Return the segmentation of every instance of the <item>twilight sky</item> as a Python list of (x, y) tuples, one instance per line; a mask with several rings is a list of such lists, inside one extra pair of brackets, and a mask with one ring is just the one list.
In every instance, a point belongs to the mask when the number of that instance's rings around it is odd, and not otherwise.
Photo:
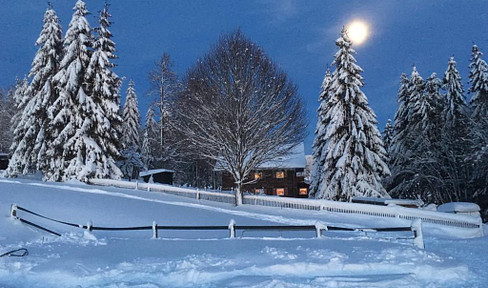
[[(356, 19), (360, 19), (370, 24), (370, 38), (360, 46), (356, 47), (358, 64), (363, 68), (365, 83), (363, 89), (379, 121), (378, 129), (382, 130), (388, 118), (393, 118), (397, 107), (396, 98), (400, 74), (404, 72), (409, 74), (414, 63), (425, 80), (433, 71), (442, 77), (450, 56), (455, 55), (466, 88), (471, 47), (475, 42), (488, 56), (488, 1), (476, 0), (395, 1), (285, 0), (280, 1), (184, 0), (175, 1), (157, 0), (111, 0), (110, 5), (113, 24), (111, 30), (118, 50), (117, 73), (135, 81), (141, 112), (144, 116), (151, 99), (146, 94), (149, 89), (147, 75), (163, 52), (169, 53), (180, 77), (200, 57), (206, 54), (222, 33), (231, 32), (240, 27), (249, 38), (262, 47), (269, 56), (291, 77), (306, 105), (309, 122), (309, 135), (305, 140), (306, 152), (310, 155), (316, 121), (317, 98), (326, 68), (333, 60), (333, 56), (336, 51), (335, 42), (343, 26)], [(29, 71), (31, 62), (37, 50), (34, 44), (42, 27), (43, 15), (47, 7), (47, 1), (29, 0), (0, 0), (0, 87), (6, 88), (14, 83), (16, 76), (21, 77)], [(64, 36), (72, 15), (75, 0), (50, 0), (61, 21)], [(87, 18), (92, 27), (97, 26), (98, 11), (105, 5), (103, 0), (85, 0), (91, 14)], [(126, 81), (123, 88), (125, 97)]]

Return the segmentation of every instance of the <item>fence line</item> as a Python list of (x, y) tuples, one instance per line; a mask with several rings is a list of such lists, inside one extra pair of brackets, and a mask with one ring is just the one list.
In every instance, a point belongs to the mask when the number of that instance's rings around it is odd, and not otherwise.
[[(283, 197), (248, 195), (244, 195), (243, 200), (243, 204), (273, 207), (315, 211), (325, 211), (334, 213), (349, 214), (356, 214), (380, 217), (385, 218), (394, 218), (412, 221), (418, 219), (422, 220), (423, 223), (427, 223), (458, 228), (476, 229), (474, 236), (483, 236), (483, 227), (481, 217), (474, 217), (447, 213), (395, 206), (381, 206), (377, 205), (310, 199), (304, 199)], [(151, 183), (142, 183), (121, 181), (105, 179), (90, 179), (87, 183), (97, 185), (162, 192), (175, 195), (204, 200), (234, 204), (235, 202), (235, 196), (229, 193), (204, 191), (196, 189), (184, 188)]]
[(416, 220), (412, 222), (411, 226), (405, 227), (369, 228), (355, 228), (331, 226), (318, 222), (314, 225), (236, 225), (235, 221), (231, 220), (228, 226), (159, 226), (154, 220), (151, 226), (121, 227), (102, 227), (94, 226), (90, 220), (86, 225), (82, 225), (59, 220), (35, 212), (12, 203), (10, 210), (10, 216), (15, 219), (23, 223), (57, 236), (61, 236), (61, 234), (19, 216), (17, 211), (22, 211), (28, 214), (57, 223), (86, 230), (89, 232), (96, 231), (133, 231), (152, 230), (153, 234), (153, 238), (158, 238), (158, 230), (165, 230), (190, 231), (204, 231), (229, 230), (229, 238), (236, 238), (237, 230), (248, 231), (310, 231), (315, 232), (316, 238), (321, 238), (324, 231), (347, 231), (352, 232), (356, 231), (363, 232), (388, 232), (411, 231), (414, 235), (413, 239), (414, 245), (421, 249), (425, 248), (420, 220)]

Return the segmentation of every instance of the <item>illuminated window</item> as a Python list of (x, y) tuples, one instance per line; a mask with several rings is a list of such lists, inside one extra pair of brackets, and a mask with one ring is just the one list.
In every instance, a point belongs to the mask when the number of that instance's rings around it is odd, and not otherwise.
[(284, 171), (277, 171), (275, 174), (276, 178), (282, 179), (286, 176), (285, 175)]
[(283, 188), (276, 188), (276, 195), (283, 196), (285, 195), (285, 189)]
[(256, 179), (257, 180), (262, 178), (262, 173), (260, 172), (255, 172), (254, 175), (254, 179)]
[(307, 195), (308, 193), (308, 189), (306, 188), (299, 188), (299, 195)]
[(264, 189), (255, 189), (255, 194), (264, 194)]

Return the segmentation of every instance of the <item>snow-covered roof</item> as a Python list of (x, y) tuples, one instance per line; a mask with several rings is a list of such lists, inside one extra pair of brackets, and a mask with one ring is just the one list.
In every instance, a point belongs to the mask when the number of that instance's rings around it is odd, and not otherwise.
[(259, 169), (288, 168), (306, 168), (306, 159), (305, 154), (304, 143), (302, 142), (291, 149), (287, 155), (273, 159), (273, 160), (266, 162), (262, 164), (257, 167)]
[[(287, 155), (268, 161), (262, 164), (257, 166), (256, 169), (272, 169), (281, 168), (285, 169), (290, 168), (306, 168), (306, 160), (304, 147), (304, 143), (302, 142), (291, 149)], [(220, 171), (224, 170), (223, 165), (219, 160), (215, 166), (214, 171)]]
[(449, 202), (451, 203), (446, 203), (439, 206), (438, 205), (437, 211), (442, 212), (452, 213), (457, 212), (479, 212), (480, 208), (478, 204), (467, 202)]
[(140, 176), (142, 177), (155, 174), (166, 172), (171, 173), (175, 173), (175, 171), (166, 169), (155, 169), (151, 170), (148, 170), (140, 172), (139, 175)]
[(385, 198), (365, 197), (353, 197), (351, 202), (365, 202), (382, 204), (386, 205), (390, 204), (394, 204), (403, 206), (407, 205), (411, 205), (420, 207), (424, 203), (420, 200), (416, 199), (417, 200), (407, 199), (397, 199)]

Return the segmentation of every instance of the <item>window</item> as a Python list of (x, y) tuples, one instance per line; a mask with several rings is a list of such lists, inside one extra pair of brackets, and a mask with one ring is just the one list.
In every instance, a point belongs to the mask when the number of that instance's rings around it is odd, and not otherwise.
[(285, 189), (283, 188), (276, 188), (276, 195), (283, 196), (285, 195)]
[(305, 176), (305, 172), (296, 172), (296, 177), (304, 177)]
[(257, 180), (262, 178), (262, 172), (255, 172), (254, 175), (254, 179)]
[(255, 194), (261, 195), (264, 194), (264, 189), (255, 189)]
[(284, 171), (278, 171), (275, 173), (275, 177), (279, 179), (281, 179), (285, 178), (285, 174)]
[(306, 188), (299, 188), (299, 195), (307, 195), (308, 193), (308, 189)]

